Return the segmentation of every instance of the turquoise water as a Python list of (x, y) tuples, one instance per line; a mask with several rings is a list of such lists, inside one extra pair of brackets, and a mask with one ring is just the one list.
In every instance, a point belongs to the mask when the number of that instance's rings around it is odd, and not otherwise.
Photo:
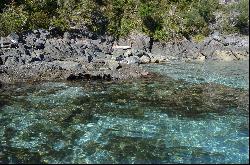
[(225, 62), (213, 61), (209, 61), (204, 63), (202, 61), (201, 63), (195, 62), (179, 62), (168, 64), (160, 64), (162, 65), (157, 64), (153, 65), (151, 64), (147, 66), (149, 68), (155, 72), (157, 72), (164, 75), (169, 76), (177, 80), (182, 79), (189, 82), (196, 83), (205, 83), (203, 82), (212, 83), (216, 83), (221, 84), (235, 88), (235, 87), (240, 88), (249, 89), (249, 61), (231, 61)]
[[(249, 84), (247, 63), (237, 63), (231, 64), (227, 63), (215, 64), (179, 64), (148, 65), (144, 67), (160, 75), (153, 78), (120, 82), (46, 82), (32, 85), (24, 84), (9, 87), (1, 90), (0, 97), (0, 163), (6, 163), (249, 163), (249, 157), (249, 95), (248, 88)], [(227, 67), (223, 72), (216, 70), (214, 66)]]

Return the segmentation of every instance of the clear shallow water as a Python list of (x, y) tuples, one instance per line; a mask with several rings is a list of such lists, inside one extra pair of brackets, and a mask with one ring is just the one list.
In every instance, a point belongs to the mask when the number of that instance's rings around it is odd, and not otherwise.
[[(216, 84), (207, 84), (211, 79), (216, 80), (215, 71), (204, 70), (204, 81), (198, 81), (191, 78), (196, 76), (200, 69), (200, 64), (192, 64), (192, 70), (187, 70), (190, 74), (189, 79), (185, 77), (183, 68), (188, 67), (184, 64), (178, 65), (149, 65), (150, 69), (164, 76), (148, 79), (123, 82), (91, 82), (57, 83), (53, 82), (34, 85), (22, 85), (10, 87), (0, 92), (0, 163), (7, 163), (249, 163), (249, 117), (248, 104), (249, 96), (247, 86), (249, 80), (231, 78), (224, 72), (218, 77), (223, 77), (227, 86)], [(236, 64), (239, 69), (228, 71), (228, 75), (237, 75), (245, 78), (244, 65)], [(176, 75), (175, 80), (165, 75)], [(181, 76), (182, 80), (178, 80)]]
[(189, 82), (196, 83), (216, 83), (226, 85), (232, 87), (236, 87), (240, 88), (249, 89), (249, 62), (250, 61), (247, 60), (243, 61), (239, 61), (219, 62), (213, 61), (202, 63), (193, 63), (181, 62), (183, 63), (178, 62), (169, 64), (165, 64), (159, 65), (160, 64), (152, 65), (148, 65), (148, 69), (149, 68), (155, 72), (157, 72), (164, 75), (169, 76), (177, 80), (182, 79)]

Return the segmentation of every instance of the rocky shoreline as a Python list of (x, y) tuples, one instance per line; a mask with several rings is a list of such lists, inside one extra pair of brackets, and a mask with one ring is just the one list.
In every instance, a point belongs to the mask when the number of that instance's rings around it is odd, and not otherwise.
[(26, 32), (19, 34), (13, 33), (6, 37), (1, 37), (0, 44), (0, 89), (3, 84), (12, 84), (18, 82), (51, 81), (58, 80), (76, 80), (80, 79), (95, 80), (99, 79), (110, 80), (139, 78), (151, 74), (141, 68), (140, 64), (152, 63), (169, 62), (177, 60), (184, 61), (196, 61), (219, 60), (231, 61), (232, 60), (249, 60), (249, 37), (236, 35), (222, 35), (215, 33), (199, 42), (192, 41), (192, 39), (166, 43), (155, 42), (150, 37), (137, 33), (132, 34), (125, 39), (116, 40), (110, 36), (98, 36), (85, 29), (73, 29), (69, 32), (63, 33), (53, 28), (49, 30), (40, 29)]

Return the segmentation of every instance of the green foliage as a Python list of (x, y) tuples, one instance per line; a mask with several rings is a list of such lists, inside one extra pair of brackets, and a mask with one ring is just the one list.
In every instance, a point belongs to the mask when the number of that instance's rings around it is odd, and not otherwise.
[(199, 34), (208, 35), (209, 33), (209, 27), (208, 29), (209, 24), (215, 21), (215, 17), (213, 13), (219, 8), (219, 4), (217, 0), (201, 0), (194, 2), (187, 8), (186, 12), (181, 13), (183, 14), (185, 28), (183, 31), (183, 33), (187, 33), (193, 35)]
[(51, 26), (59, 28), (61, 31), (65, 31), (69, 29), (69, 25), (68, 24), (64, 18), (55, 18), (51, 20), (50, 24)]
[(55, 8), (56, 10), (58, 6), (57, 2), (59, 1), (55, 0), (23, 0), (25, 1), (24, 5), (25, 5), (27, 11), (32, 12), (38, 12), (42, 11), (48, 13), (46, 14), (53, 15), (55, 10)]
[(205, 36), (200, 34), (195, 35), (193, 36), (193, 40), (196, 42), (200, 42), (204, 40), (205, 38)]
[(160, 39), (162, 39), (163, 38), (162, 33), (163, 33), (162, 28), (163, 28), (162, 23), (163, 25), (163, 20), (160, 14), (158, 11), (160, 7), (160, 2), (159, 0), (153, 1), (144, 1), (142, 0), (139, 9), (139, 14), (143, 22), (142, 31), (151, 36), (154, 36)]
[[(106, 2), (106, 6), (105, 15), (108, 20), (108, 25), (107, 27), (108, 33), (113, 34), (114, 34), (114, 36), (118, 38), (120, 35), (120, 30), (122, 22), (122, 20), (124, 13), (125, 8), (124, 10), (125, 1), (121, 0), (107, 0)], [(123, 27), (124, 29), (124, 24), (126, 24), (126, 21), (123, 20)]]
[(152, 3), (143, 3), (140, 5), (139, 12), (140, 16), (143, 17), (147, 17), (153, 15), (154, 9), (154, 7)]
[(213, 12), (214, 12), (220, 7), (219, 4), (218, 0), (199, 0), (195, 3), (194, 4), (194, 8), (197, 9), (197, 10), (199, 14), (205, 21), (205, 22), (210, 23), (208, 22), (213, 22), (215, 18), (214, 17)]
[(38, 12), (34, 12), (30, 14), (26, 27), (27, 25), (29, 29), (45, 28), (45, 29), (49, 27), (50, 23), (49, 20), (50, 22), (48, 14), (42, 11), (36, 11)]
[(7, 1), (6, 0), (2, 0), (0, 4), (0, 12), (2, 12), (2, 10), (3, 10), (5, 6)]
[(170, 38), (169, 32), (164, 29), (160, 29), (162, 30), (156, 30), (153, 37), (155, 40), (164, 41), (171, 39)]
[(121, 21), (120, 31), (118, 32), (120, 32), (119, 35), (122, 36), (126, 36), (132, 31), (135, 29), (136, 29), (136, 25), (134, 21), (128, 18), (122, 18)]
[(222, 12), (225, 18), (222, 23), (221, 29), (220, 30), (225, 33), (237, 33), (248, 34), (249, 28), (249, 0), (240, 0), (240, 2), (238, 3), (228, 5), (223, 8)]
[(229, 30), (243, 33), (249, 26), (249, 0), (243, 0), (239, 3), (234, 5), (229, 5), (226, 9), (219, 5), (218, 0), (14, 0), (13, 2), (8, 0), (2, 0), (0, 4), (0, 35), (6, 35), (13, 31), (19, 32), (24, 30), (40, 28), (48, 28), (52, 26), (59, 28), (64, 31), (72, 27), (79, 27), (86, 26), (92, 31), (98, 34), (111, 34), (117, 38), (126, 36), (135, 31), (142, 32), (152, 37), (156, 40), (163, 41), (167, 41), (184, 37), (199, 36), (207, 36), (210, 32), (209, 25), (215, 21), (214, 13), (223, 11), (225, 14), (234, 11), (241, 12), (233, 19), (234, 25), (229, 27), (231, 19), (226, 20), (222, 24), (223, 30)]
[[(139, 15), (137, 13), (137, 5), (136, 1), (132, 0), (128, 0), (123, 2), (125, 3), (122, 8), (123, 12), (121, 17), (120, 18), (120, 22), (119, 20), (120, 26), (115, 30), (114, 28), (113, 32), (117, 34), (116, 35), (117, 37), (121, 37), (129, 35), (131, 32), (136, 31), (141, 31), (142, 22)], [(109, 24), (113, 24), (112, 23), (113, 20), (109, 18)], [(113, 34), (112, 32), (111, 34)]]
[(203, 33), (207, 33), (207, 27), (208, 27), (207, 23), (204, 18), (200, 15), (198, 10), (196, 9), (192, 9), (186, 13), (183, 17), (184, 17), (184, 23), (186, 28), (184, 29), (186, 33), (193, 34)]
[(25, 26), (28, 19), (28, 13), (24, 11), (22, 6), (17, 7), (10, 5), (12, 6), (8, 6), (6, 10), (5, 9), (3, 13), (0, 13), (0, 34), (3, 36), (5, 36), (14, 31), (17, 32), (22, 31), (24, 27)]
[(237, 19), (236, 27), (238, 28), (240, 32), (245, 33), (250, 33), (248, 32), (249, 28), (249, 0), (241, 0), (239, 4), (236, 5), (236, 9), (241, 12), (240, 13), (237, 17), (236, 19)]

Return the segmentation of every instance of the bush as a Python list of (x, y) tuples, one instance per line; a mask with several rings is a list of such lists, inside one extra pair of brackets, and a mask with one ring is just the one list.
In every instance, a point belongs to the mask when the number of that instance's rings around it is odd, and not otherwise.
[[(136, 1), (132, 0), (127, 0), (129, 1), (125, 1), (124, 0), (125, 4), (122, 9), (123, 11), (122, 17), (120, 19), (120, 26), (115, 33), (118, 33), (117, 37), (124, 37), (130, 34), (131, 32), (136, 31), (141, 31), (142, 23), (142, 21), (140, 17), (137, 12), (137, 5)], [(111, 24), (112, 20), (109, 19), (111, 21), (109, 21)]]
[(156, 30), (153, 37), (155, 40), (162, 41), (167, 41), (171, 38), (169, 32), (167, 30), (163, 29), (159, 30)]
[(46, 29), (49, 28), (50, 23), (50, 19), (47, 13), (46, 13), (42, 11), (37, 11), (39, 12), (35, 12), (31, 13), (28, 19), (27, 24), (27, 29), (33, 29), (42, 28)]
[(190, 34), (191, 35), (195, 35), (201, 33), (207, 35), (208, 33), (208, 24), (202, 16), (200, 15), (198, 10), (197, 9), (193, 9), (189, 11), (184, 15), (184, 20), (185, 32)]
[(20, 6), (16, 7), (11, 5), (5, 9), (3, 13), (0, 14), (0, 32), (1, 36), (5, 36), (12, 32), (18, 32), (23, 31), (28, 19), (28, 13), (25, 11), (24, 11), (22, 6)]
[[(114, 36), (118, 39), (120, 37), (124, 37), (134, 31), (142, 32), (159, 41), (168, 41), (174, 39), (180, 39), (184, 37), (189, 38), (193, 36), (205, 36), (209, 34), (210, 30), (209, 26), (215, 21), (214, 11), (223, 11), (228, 19), (222, 22), (222, 30), (239, 32), (243, 33), (249, 30), (249, 16), (248, 0), (242, 0), (237, 4), (231, 5), (226, 9), (221, 10), (221, 5), (219, 5), (218, 0), (65, 0), (15, 0), (15, 3), (6, 0), (2, 0), (0, 6), (0, 35), (6, 35), (13, 31), (19, 32), (23, 30), (42, 28), (47, 28), (51, 26), (59, 28), (64, 31), (72, 27), (87, 27), (92, 31), (98, 34), (109, 34)], [(231, 19), (230, 14), (233, 11), (240, 13)]]
[(233, 3), (228, 5), (223, 8), (222, 12), (225, 18), (222, 23), (221, 32), (226, 33), (237, 33), (248, 34), (249, 32), (249, 0), (242, 0), (237, 3)]
[(50, 23), (50, 26), (55, 27), (61, 30), (61, 31), (65, 31), (69, 29), (69, 25), (67, 21), (63, 18), (53, 18)]
[(219, 4), (217, 0), (200, 0), (194, 2), (187, 8), (186, 12), (184, 11), (182, 16), (184, 19), (184, 25), (185, 27), (183, 31), (184, 34), (195, 35), (199, 34), (207, 36), (208, 35), (210, 31), (209, 26), (212, 22), (213, 24), (215, 20), (214, 12), (219, 9)]
[(237, 21), (236, 26), (238, 28), (239, 32), (243, 33), (244, 34), (249, 34), (249, 0), (241, 0), (236, 6), (236, 10), (240, 12), (240, 14), (236, 17)]
[(121, 24), (119, 34), (119, 36), (125, 36), (130, 35), (128, 34), (137, 28), (137, 27), (135, 22), (129, 18), (122, 18), (121, 20)]
[(156, 31), (160, 31), (162, 28), (162, 20), (161, 16), (157, 14), (158, 7), (159, 5), (159, 1), (142, 1), (142, 2), (139, 8), (139, 14), (143, 22), (143, 31), (147, 33), (148, 35), (153, 36)]
[(205, 36), (200, 34), (195, 35), (193, 36), (193, 40), (198, 43), (203, 41), (205, 38)]

